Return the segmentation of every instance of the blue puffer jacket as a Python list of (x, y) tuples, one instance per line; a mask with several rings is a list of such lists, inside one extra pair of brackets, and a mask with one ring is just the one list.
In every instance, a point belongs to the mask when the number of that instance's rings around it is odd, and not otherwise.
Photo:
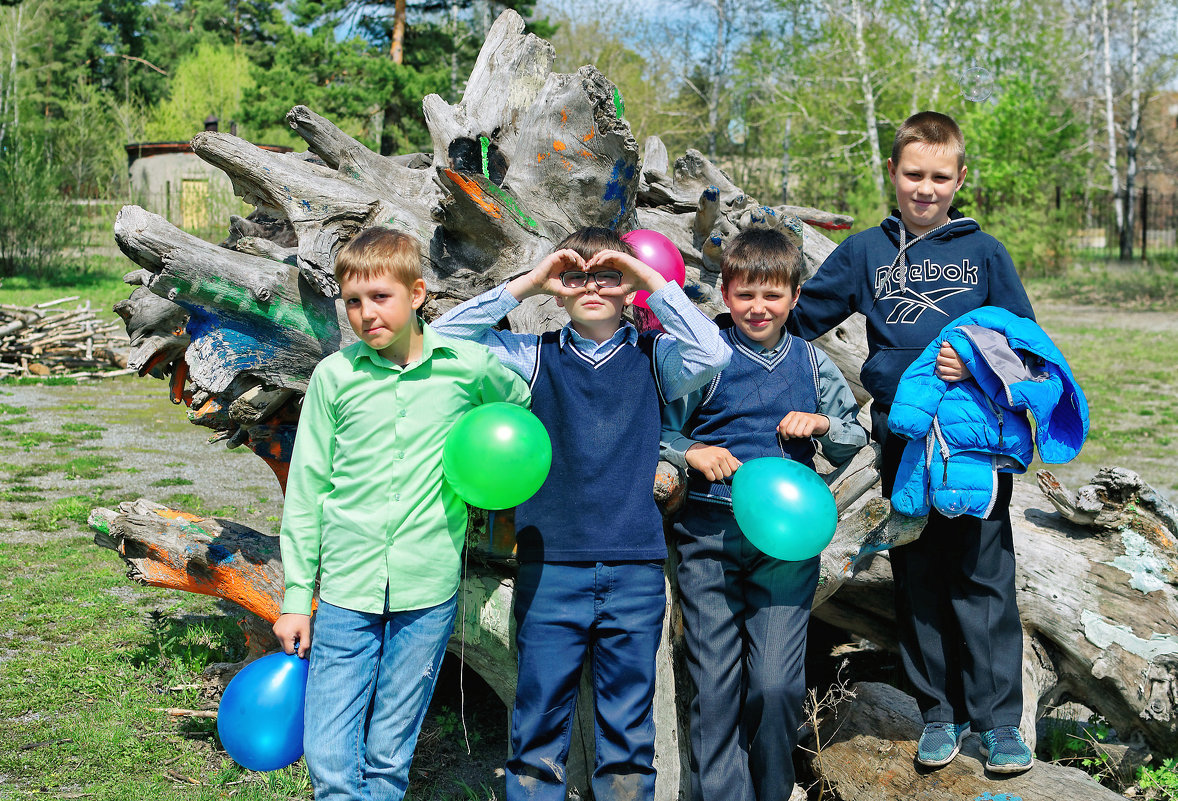
[[(1037, 324), (1001, 308), (986, 306), (961, 316), (944, 328), (903, 374), (888, 420), (891, 431), (910, 440), (904, 451), (892, 495), (893, 508), (906, 515), (926, 515), (931, 505), (949, 518), (964, 514), (985, 517), (994, 508), (998, 471), (1022, 473), (1028, 469), (1036, 445), (1044, 463), (1063, 463), (1077, 456), (1088, 432), (1088, 404), (1061, 352)], [(949, 342), (970, 370), (973, 378), (948, 384), (935, 376), (935, 361), (941, 342)], [(1028, 413), (1036, 419), (1033, 433)]]

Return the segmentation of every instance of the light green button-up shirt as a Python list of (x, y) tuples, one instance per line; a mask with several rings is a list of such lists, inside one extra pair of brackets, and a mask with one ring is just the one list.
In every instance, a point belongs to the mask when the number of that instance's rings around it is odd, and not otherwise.
[(442, 476), (442, 449), (450, 428), (464, 412), (484, 403), (503, 401), (526, 406), (531, 399), (525, 382), (501, 365), (483, 345), (446, 339), (424, 326), (422, 358), (402, 368), (359, 341), (323, 359), (313, 372), (303, 404), (290, 467), (281, 530), (281, 548), (285, 577), (284, 613), (310, 614), (316, 575), (320, 575), (320, 599), (336, 606), (372, 614), (384, 611), (386, 586), (390, 611), (423, 608), (445, 602), (457, 591), (467, 509)]

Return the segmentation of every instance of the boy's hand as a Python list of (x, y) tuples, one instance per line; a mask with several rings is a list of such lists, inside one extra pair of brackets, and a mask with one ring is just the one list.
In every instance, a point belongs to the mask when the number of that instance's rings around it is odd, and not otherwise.
[(783, 439), (806, 438), (825, 435), (830, 429), (829, 418), (822, 414), (808, 413), (797, 411), (791, 411), (782, 419), (777, 428), (778, 433)]
[(718, 481), (731, 476), (743, 464), (725, 448), (717, 446), (711, 446), (698, 442), (689, 447), (685, 455), (686, 462), (689, 466), (705, 475), (711, 481)]
[(624, 296), (636, 291), (654, 292), (667, 283), (666, 279), (651, 267), (640, 260), (623, 252), (614, 250), (602, 250), (593, 255), (585, 269), (591, 272), (604, 269), (616, 269), (623, 273), (621, 286), (614, 288), (598, 288), (599, 294), (609, 296)]
[(949, 383), (965, 380), (972, 377), (971, 372), (954, 349), (946, 342), (942, 342), (935, 362), (935, 373), (938, 378)]
[(570, 249), (561, 249), (547, 256), (536, 265), (531, 271), (510, 281), (506, 288), (519, 302), (535, 294), (545, 294), (566, 297), (578, 294), (581, 290), (567, 288), (561, 283), (560, 275), (567, 271), (584, 271), (588, 268), (581, 255)]
[(286, 613), (280, 615), (271, 628), (287, 654), (294, 654), (297, 648), (299, 658), (305, 658), (310, 648), (311, 638), (310, 616), (296, 613)]

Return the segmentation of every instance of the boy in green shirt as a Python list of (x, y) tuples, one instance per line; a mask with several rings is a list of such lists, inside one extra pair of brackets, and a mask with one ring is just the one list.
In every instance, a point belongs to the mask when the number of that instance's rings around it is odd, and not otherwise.
[[(416, 315), (426, 296), (417, 241), (404, 234), (376, 227), (364, 232), (340, 251), (334, 268), (350, 324), (360, 340), (323, 359), (312, 375), (304, 401), (289, 474), (281, 532), (286, 597), (274, 630), (287, 653), (310, 654), (304, 739), (306, 760), (317, 799), (402, 799), (407, 789), (410, 762), (455, 616), (460, 561), (467, 521), (466, 506), (443, 479), (441, 460), (444, 441), (454, 421), (477, 405), (500, 400), (526, 406), (530, 398), (526, 385), (480, 345), (441, 338)], [(311, 627), (312, 595), (319, 575), (319, 600), (313, 638)]]

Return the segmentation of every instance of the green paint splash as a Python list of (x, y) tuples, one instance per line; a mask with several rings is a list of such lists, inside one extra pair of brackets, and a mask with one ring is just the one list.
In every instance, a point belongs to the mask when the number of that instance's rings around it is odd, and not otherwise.
[(619, 120), (624, 119), (625, 109), (624, 101), (619, 89), (615, 86), (613, 90), (613, 98), (616, 115)]

